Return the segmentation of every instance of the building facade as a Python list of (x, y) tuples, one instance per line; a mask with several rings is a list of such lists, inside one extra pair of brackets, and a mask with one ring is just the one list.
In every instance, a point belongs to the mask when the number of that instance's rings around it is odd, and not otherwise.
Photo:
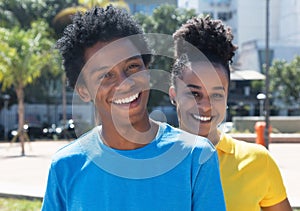
[(149, 15), (151, 15), (154, 9), (159, 6), (163, 4), (171, 4), (177, 6), (177, 0), (163, 0), (165, 1), (157, 0), (126, 0), (126, 3), (129, 5), (130, 11), (132, 14), (139, 13), (143, 13)]

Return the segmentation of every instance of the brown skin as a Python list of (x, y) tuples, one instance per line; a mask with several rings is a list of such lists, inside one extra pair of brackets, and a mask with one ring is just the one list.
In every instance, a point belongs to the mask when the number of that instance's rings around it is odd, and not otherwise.
[(102, 123), (102, 127), (101, 136), (106, 145), (116, 149), (129, 150), (139, 148), (147, 144), (153, 140), (158, 129), (157, 125), (148, 118), (147, 105), (149, 94), (149, 75), (140, 54), (132, 43), (126, 39), (116, 45), (112, 42), (99, 42), (85, 50), (85, 58), (86, 64), (82, 72), (83, 83), (77, 85), (76, 89), (82, 99), (86, 102), (93, 101)]
[(194, 71), (187, 69), (183, 72), (182, 79), (177, 81), (177, 87), (170, 87), (169, 92), (170, 98), (176, 101), (179, 124), (180, 128), (192, 133), (207, 137), (215, 144), (219, 143), (220, 135), (216, 127), (225, 119), (228, 90), (228, 81), (221, 66), (214, 67), (206, 62), (195, 62), (193, 65), (193, 70), (201, 69), (201, 72)]
[(275, 205), (268, 207), (262, 207), (262, 210), (265, 211), (290, 211), (294, 210), (292, 209), (288, 199), (287, 198), (285, 199), (281, 202)]
[[(214, 67), (204, 62), (195, 62), (192, 66), (193, 71), (189, 69), (184, 70), (181, 80), (177, 80), (176, 87), (170, 87), (169, 92), (170, 99), (176, 102), (175, 104), (177, 109), (180, 129), (209, 138), (215, 146), (220, 140), (220, 134), (217, 129), (218, 125), (222, 122), (225, 117), (228, 94), (228, 78), (226, 77), (224, 68), (218, 65), (214, 65)], [(287, 198), (286, 199), (281, 202), (273, 206), (267, 207), (262, 207), (262, 211), (293, 211)], [(202, 121), (198, 119), (201, 116)]]

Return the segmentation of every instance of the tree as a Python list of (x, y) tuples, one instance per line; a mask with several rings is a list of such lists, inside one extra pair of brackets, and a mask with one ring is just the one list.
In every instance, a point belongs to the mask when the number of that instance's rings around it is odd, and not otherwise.
[(189, 19), (193, 17), (197, 16), (196, 12), (194, 9), (190, 9), (190, 10), (182, 8), (178, 8), (174, 5), (167, 4), (163, 4), (155, 9), (154, 9), (153, 13), (150, 17), (142, 13), (138, 13), (134, 16), (142, 26), (146, 33), (160, 33), (172, 35), (179, 27)]
[(64, 8), (72, 6), (76, 4), (78, 0), (45, 0), (41, 1), (31, 0), (0, 0), (0, 21), (1, 19), (0, 25), (1, 27), (10, 28), (17, 26), (17, 25), (24, 29), (30, 28), (32, 22), (38, 19), (45, 19), (50, 26), (54, 17), (58, 12)]
[(47, 70), (58, 71), (60, 67), (58, 57), (58, 53), (53, 48), (54, 43), (49, 34), (49, 25), (42, 21), (32, 23), (30, 28), (26, 30), (22, 29), (18, 26), (11, 29), (4, 28), (0, 28), (0, 81), (2, 84), (2, 89), (13, 87), (16, 93), (18, 101), (18, 133), (21, 144), (21, 153), (23, 157), (25, 155), (24, 144), (25, 135), (23, 127), (25, 118), (24, 117), (24, 90), (27, 85), (33, 83), (34, 80), (40, 76), (42, 72)]
[(70, 7), (65, 8), (56, 14), (56, 15), (53, 20), (53, 25), (56, 32), (59, 36), (63, 31), (63, 30), (66, 26), (72, 22), (72, 16), (78, 12), (84, 12), (93, 7), (96, 6), (106, 7), (110, 4), (120, 8), (123, 8), (129, 11), (129, 7), (125, 1), (123, 0), (78, 0), (78, 5)]
[[(140, 13), (135, 14), (135, 18), (143, 28), (146, 33), (156, 33), (165, 34), (170, 36), (184, 23), (189, 19), (198, 15), (194, 9), (189, 10), (181, 8), (177, 8), (176, 6), (167, 4), (163, 4), (155, 9), (152, 15), (150, 16)], [(169, 105), (169, 100), (168, 93), (162, 92), (158, 90), (151, 90), (149, 102), (149, 110), (156, 106), (163, 105)], [(153, 63), (151, 65), (151, 69), (158, 69), (170, 72), (172, 65), (174, 61), (173, 58), (168, 58), (164, 56), (159, 55), (155, 55)], [(166, 74), (162, 71), (158, 72), (158, 70), (155, 74), (156, 77), (151, 77), (151, 83), (152, 87), (160, 87), (161, 90), (168, 90), (169, 84), (169, 80), (166, 80)], [(173, 46), (169, 46), (170, 40), (166, 43), (164, 39), (159, 40), (155, 40), (155, 51), (159, 52), (163, 52), (168, 51), (168, 55), (173, 55)]]
[(300, 76), (299, 78), (300, 72), (300, 56), (296, 56), (290, 63), (284, 60), (275, 60), (270, 68), (270, 90), (273, 94), (273, 98), (283, 101), (287, 105), (296, 107), (300, 108)]
[[(0, 27), (13, 28), (17, 26), (23, 29), (27, 29), (31, 27), (30, 24), (38, 19), (44, 19), (48, 24), (48, 25), (53, 27), (53, 20), (56, 15), (60, 11), (64, 8), (73, 6), (78, 4), (78, 0), (45, 0), (41, 1), (31, 0), (0, 0)], [(58, 85), (57, 88), (61, 87), (61, 75), (63, 72), (61, 68), (59, 74), (49, 71), (42, 71), (42, 76), (25, 88), (25, 98), (28, 103), (37, 101), (42, 102), (50, 103), (54, 100), (48, 96), (52, 94), (49, 90), (49, 86)], [(55, 40), (59, 37), (53, 30), (49, 30), (49, 32)], [(16, 97), (12, 97), (9, 103), (16, 103)], [(0, 97), (0, 102), (2, 100)]]

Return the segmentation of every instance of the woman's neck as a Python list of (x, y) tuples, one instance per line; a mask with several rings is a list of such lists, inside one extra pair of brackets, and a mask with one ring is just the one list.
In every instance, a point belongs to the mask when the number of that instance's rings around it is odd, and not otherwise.
[(219, 143), (221, 135), (220, 131), (216, 129), (216, 130), (209, 133), (207, 137), (212, 143), (215, 147), (218, 143)]

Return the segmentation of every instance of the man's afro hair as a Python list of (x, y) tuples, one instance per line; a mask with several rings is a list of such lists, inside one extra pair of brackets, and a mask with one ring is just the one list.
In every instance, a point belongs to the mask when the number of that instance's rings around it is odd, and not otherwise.
[[(60, 51), (63, 58), (63, 62), (68, 80), (69, 85), (74, 89), (81, 70), (85, 66), (84, 55), (85, 49), (92, 46), (98, 42), (106, 42), (117, 38), (121, 38), (138, 34), (143, 34), (141, 27), (136, 22), (127, 12), (122, 9), (119, 9), (109, 5), (107, 8), (96, 7), (84, 13), (76, 13), (73, 18), (73, 22), (65, 28), (63, 35), (57, 42), (57, 47)], [(147, 64), (151, 61), (150, 55), (142, 55), (145, 64)]]

